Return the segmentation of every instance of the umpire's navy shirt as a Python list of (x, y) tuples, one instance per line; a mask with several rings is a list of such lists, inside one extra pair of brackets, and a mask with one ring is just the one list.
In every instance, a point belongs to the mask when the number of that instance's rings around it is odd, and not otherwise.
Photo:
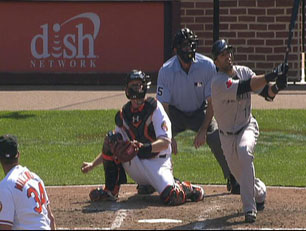
[(216, 68), (212, 60), (206, 56), (196, 53), (194, 62), (192, 62), (188, 75), (181, 67), (178, 57), (176, 55), (163, 64), (159, 71), (157, 83), (157, 98), (160, 102), (168, 104), (174, 106), (178, 109), (185, 112), (190, 112), (195, 111), (200, 108), (203, 103), (207, 98), (211, 96), (211, 80), (216, 73)]

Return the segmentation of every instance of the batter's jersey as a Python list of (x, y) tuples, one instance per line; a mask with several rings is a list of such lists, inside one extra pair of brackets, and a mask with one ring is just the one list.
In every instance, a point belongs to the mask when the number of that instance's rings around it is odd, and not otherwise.
[[(171, 142), (172, 136), (171, 127), (171, 123), (167, 114), (164, 109), (162, 105), (158, 100), (157, 102), (157, 106), (153, 113), (152, 112), (152, 116), (150, 116), (146, 122), (148, 124), (152, 123), (154, 128), (156, 139), (161, 138), (170, 141), (168, 148), (160, 152), (157, 156), (167, 154), (171, 154)], [(124, 129), (117, 126), (116, 125), (115, 131), (121, 133), (123, 137), (123, 140), (129, 140), (129, 138), (127, 134), (124, 130)], [(127, 124), (123, 121), (123, 127), (124, 125), (128, 131), (128, 129)]]
[(233, 78), (222, 72), (217, 72), (212, 81), (212, 103), (214, 111), (214, 115), (218, 123), (218, 126), (221, 131), (226, 132), (234, 133), (238, 131), (247, 125), (251, 117), (251, 91), (237, 96), (237, 92), (238, 88), (239, 80), (247, 80), (251, 78), (256, 75), (250, 68), (243, 66), (236, 65), (233, 67), (236, 74)]
[(0, 224), (12, 226), (12, 229), (17, 230), (51, 230), (50, 221), (48, 217), (47, 205), (49, 202), (43, 181), (36, 174), (31, 172), (25, 167), (18, 165), (9, 171), (9, 172), (0, 183)]
[(158, 76), (157, 87), (157, 99), (162, 103), (167, 103), (171, 105), (184, 112), (192, 112), (200, 109), (203, 103), (207, 98), (211, 96), (211, 78), (215, 75), (216, 71), (215, 65), (211, 59), (198, 53), (196, 53), (194, 62), (192, 62), (188, 75), (182, 68), (177, 56), (175, 56), (170, 59), (160, 68)]

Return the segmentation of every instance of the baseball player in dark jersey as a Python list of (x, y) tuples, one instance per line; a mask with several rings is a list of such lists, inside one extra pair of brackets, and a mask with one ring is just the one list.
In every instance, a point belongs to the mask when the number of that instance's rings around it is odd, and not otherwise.
[[(231, 174), (221, 148), (217, 123), (213, 117), (213, 112), (211, 102), (211, 81), (216, 72), (216, 67), (211, 59), (196, 52), (198, 38), (189, 28), (183, 28), (176, 33), (173, 43), (173, 48), (176, 55), (163, 64), (158, 74), (157, 91), (157, 98), (163, 105), (172, 123), (172, 132), (174, 137), (178, 134), (186, 130), (191, 130), (195, 132), (194, 145), (196, 149), (207, 143), (222, 169), (225, 179), (228, 179), (228, 190), (235, 194), (239, 194), (239, 185)], [(177, 145), (175, 139), (173, 138), (172, 143), (173, 152), (177, 154)]]
[[(109, 133), (104, 142), (102, 151), (93, 162), (84, 162), (81, 170), (85, 173), (91, 170), (96, 166), (103, 163), (105, 172), (105, 179), (106, 183), (104, 189), (100, 188), (94, 190), (90, 192), (90, 197), (92, 201), (107, 200), (118, 200), (120, 185), (126, 183), (126, 177), (125, 172), (137, 183), (141, 185), (150, 185), (158, 192), (162, 201), (168, 205), (179, 205), (184, 203), (188, 200), (196, 202), (204, 199), (204, 189), (200, 186), (191, 184), (190, 182), (182, 182), (173, 178), (171, 156), (171, 140), (172, 136), (171, 129), (171, 123), (163, 107), (160, 102), (153, 98), (145, 98), (146, 92), (151, 82), (148, 75), (141, 71), (137, 70), (133, 70), (127, 77), (126, 86), (126, 95), (129, 100), (116, 115), (115, 119), (116, 127), (114, 132)], [(129, 161), (123, 162), (119, 162), (111, 148), (107, 144), (109, 139), (119, 135), (126, 142), (131, 141), (141, 143), (138, 153)]]
[[(287, 79), (286, 75), (288, 70), (288, 64), (281, 64), (270, 73), (263, 75), (257, 75), (249, 68), (245, 66), (233, 65), (233, 48), (224, 40), (217, 40), (212, 47), (212, 55), (218, 71), (212, 81), (212, 101), (215, 117), (218, 123), (222, 147), (228, 164), (232, 173), (240, 184), (240, 193), (245, 215), (245, 221), (249, 223), (255, 222), (257, 211), (263, 210), (266, 196), (266, 186), (261, 180), (255, 177), (255, 171), (253, 162), (254, 156), (254, 151), (259, 134), (259, 129), (256, 119), (252, 116), (251, 109), (251, 91), (259, 94), (269, 101), (273, 100), (276, 94), (287, 86)], [(275, 84), (268, 83), (275, 80)]]

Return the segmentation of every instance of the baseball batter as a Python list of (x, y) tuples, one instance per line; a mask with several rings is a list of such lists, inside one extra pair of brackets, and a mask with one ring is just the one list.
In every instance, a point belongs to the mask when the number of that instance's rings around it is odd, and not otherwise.
[[(182, 182), (175, 180), (172, 173), (171, 152), (171, 123), (160, 102), (153, 98), (149, 98), (145, 99), (146, 92), (151, 83), (148, 75), (141, 71), (137, 70), (133, 70), (127, 77), (126, 88), (126, 95), (129, 100), (117, 114), (115, 118), (116, 126), (115, 131), (108, 134), (104, 141), (102, 153), (91, 163), (84, 162), (81, 170), (85, 173), (92, 169), (100, 163), (104, 165), (106, 183), (104, 189), (99, 188), (90, 192), (90, 197), (92, 201), (107, 200), (117, 200), (119, 191), (120, 184), (126, 183), (125, 170), (134, 181), (140, 185), (151, 185), (160, 195), (161, 200), (166, 204), (171, 205), (178, 205), (183, 203), (187, 200), (196, 201), (204, 200), (204, 191), (202, 187), (190, 184), (190, 182)], [(120, 137), (123, 141), (137, 143), (139, 148), (134, 156), (129, 160), (125, 162), (119, 162), (117, 158), (116, 148), (112, 148), (114, 137)], [(127, 149), (122, 151), (128, 153)]]
[(0, 158), (1, 164), (6, 175), (4, 179), (0, 183), (0, 230), (8, 230), (12, 229), (17, 230), (46, 230), (55, 229), (55, 222), (50, 206), (48, 197), (45, 188), (44, 183), (39, 176), (18, 164), (19, 156), (20, 155), (17, 149), (17, 140), (15, 136), (9, 135), (0, 136)]
[[(251, 109), (251, 92), (255, 92), (259, 94), (269, 101), (273, 100), (278, 91), (284, 89), (287, 85), (287, 79), (286, 75), (288, 68), (288, 64), (281, 64), (270, 73), (263, 75), (256, 75), (250, 68), (243, 66), (233, 65), (233, 57), (232, 46), (228, 45), (225, 40), (217, 40), (212, 47), (212, 56), (217, 68), (217, 72), (212, 81), (212, 101), (215, 117), (218, 123), (221, 142), (224, 153), (231, 172), (240, 184), (240, 191), (246, 222), (255, 222), (257, 211), (263, 210), (266, 196), (266, 186), (261, 180), (255, 177), (255, 171), (253, 162), (254, 156), (254, 151), (259, 133), (258, 125), (256, 119), (252, 116)], [(273, 85), (268, 83), (276, 79), (276, 83)]]

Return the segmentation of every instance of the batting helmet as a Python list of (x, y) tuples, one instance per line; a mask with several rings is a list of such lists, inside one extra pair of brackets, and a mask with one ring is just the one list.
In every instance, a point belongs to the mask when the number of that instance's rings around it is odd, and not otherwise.
[[(177, 49), (177, 53), (184, 62), (189, 63), (193, 60), (194, 60), (198, 42), (198, 38), (196, 34), (194, 34), (194, 32), (187, 28), (182, 28), (184, 29), (180, 29), (176, 34), (174, 38), (172, 47), (173, 49), (175, 48)], [(182, 49), (186, 47), (187, 46), (188, 47), (189, 45), (190, 49), (188, 51)]]
[[(149, 89), (151, 84), (151, 80), (150, 76), (145, 74), (143, 71), (139, 70), (132, 70), (128, 75), (126, 81), (126, 91), (125, 91), (127, 99), (140, 99), (144, 98), (147, 91), (147, 89)], [(128, 86), (129, 83), (135, 80), (141, 80), (142, 82), (142, 88), (140, 89), (135, 90), (134, 88)]]
[(225, 50), (229, 50), (232, 54), (233, 48), (233, 47), (227, 43), (224, 39), (220, 40), (217, 40), (213, 45), (211, 53), (213, 60), (216, 60), (218, 56), (219, 55)]

